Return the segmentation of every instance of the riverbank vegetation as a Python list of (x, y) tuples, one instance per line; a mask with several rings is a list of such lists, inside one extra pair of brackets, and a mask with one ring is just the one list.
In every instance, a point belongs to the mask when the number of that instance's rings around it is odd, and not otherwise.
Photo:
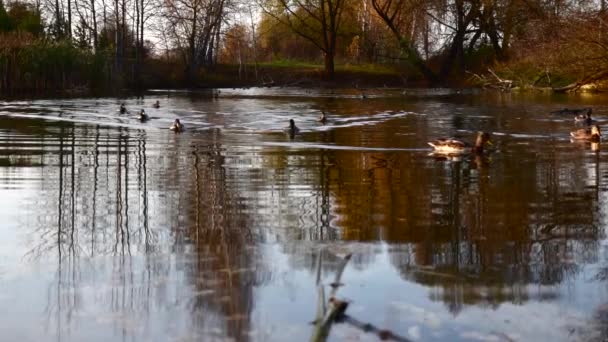
[(557, 91), (576, 91), (590, 87), (599, 90), (608, 78), (608, 19), (607, 0), (560, 0), (546, 1), (496, 0), (492, 1), (336, 0), (259, 0), (252, 2), (237, 0), (58, 0), (43, 2), (36, 0), (0, 0), (0, 93), (61, 91), (80, 92), (131, 89), (186, 87), (219, 87), (262, 85), (338, 86), (355, 87), (380, 86), (450, 86), (475, 85), (506, 90), (514, 88), (542, 88)]

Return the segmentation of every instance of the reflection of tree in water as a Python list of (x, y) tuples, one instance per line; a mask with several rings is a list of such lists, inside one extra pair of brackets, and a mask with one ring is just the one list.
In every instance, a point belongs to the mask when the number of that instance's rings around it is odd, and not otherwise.
[(360, 270), (364, 270), (370, 266), (379, 252), (380, 247), (369, 244), (350, 244), (342, 246), (338, 244), (330, 244), (321, 243), (313, 244), (291, 243), (286, 243), (282, 245), (284, 253), (289, 256), (290, 269), (304, 269), (308, 270), (312, 273), (316, 273), (317, 264), (320, 250), (326, 249), (330, 252), (324, 254), (321, 268), (323, 274), (335, 274), (343, 261), (343, 256), (352, 253), (352, 257), (349, 260), (349, 264), (353, 263), (353, 268)]
[[(594, 310), (592, 316), (585, 321), (582, 327), (577, 327), (577, 332), (576, 336), (578, 341), (589, 341), (593, 342), (608, 341), (608, 303), (600, 296), (596, 300), (597, 307)], [(605, 286), (608, 285), (608, 249), (606, 246), (602, 246), (599, 260), (595, 268), (593, 269), (594, 275), (590, 281), (599, 282)]]
[(600, 303), (594, 311), (589, 319), (582, 323), (582, 325), (577, 324), (570, 328), (570, 331), (572, 336), (572, 340), (590, 342), (604, 342), (608, 340), (608, 303)]
[[(260, 241), (384, 241), (404, 245), (408, 252), (389, 247), (392, 263), (408, 279), (437, 288), (432, 297), (444, 301), (456, 312), (466, 303), (522, 302), (532, 297), (551, 297), (550, 289), (536, 294), (525, 287), (530, 284), (556, 285), (578, 270), (578, 265), (596, 260), (600, 233), (597, 224), (598, 188), (587, 188), (580, 171), (588, 165), (580, 156), (563, 162), (554, 157), (505, 158), (500, 163), (436, 162), (422, 153), (393, 151), (292, 150), (281, 148), (237, 147), (235, 153), (227, 153), (213, 143), (221, 139), (215, 131), (197, 132), (197, 140), (101, 128), (77, 128), (60, 125), (41, 135), (43, 150), (29, 152), (40, 155), (45, 173), (41, 199), (35, 206), (32, 240), (35, 245), (30, 256), (47, 257), (51, 252), (62, 256), (59, 290), (75, 295), (62, 306), (78, 307), (77, 284), (84, 276), (78, 273), (83, 256), (118, 255), (123, 261), (113, 264), (123, 284), (114, 284), (114, 296), (137, 308), (155, 305), (153, 301), (170, 301), (170, 291), (155, 283), (161, 278), (176, 277), (172, 262), (176, 262), (191, 287), (182, 292), (195, 294), (191, 302), (193, 326), (226, 326), (234, 337), (240, 338), (249, 325), (247, 318), (252, 309), (252, 287), (266, 278), (255, 261), (259, 255), (250, 243)], [(410, 135), (397, 135), (399, 128), (381, 122), (372, 137), (360, 127), (318, 132), (320, 142), (344, 146), (395, 146), (397, 136), (404, 146), (418, 146), (429, 138), (428, 120), (413, 120)], [(313, 269), (314, 257), (307, 249), (292, 252), (286, 243), (285, 252), (295, 256), (291, 263)], [(354, 256), (353, 265), (364, 268), (371, 264), (377, 254), (372, 250)], [(135, 295), (128, 293), (143, 268), (147, 279)], [(193, 141), (205, 141), (205, 145), (193, 150), (189, 144)], [(176, 254), (176, 261), (163, 260), (166, 251)], [(129, 256), (146, 255), (142, 266)], [(264, 231), (251, 231), (251, 226), (264, 227)]]
[[(222, 162), (221, 146), (213, 144), (188, 153), (190, 146), (180, 146), (183, 141), (176, 141), (176, 147), (166, 150), (160, 147), (163, 143), (132, 132), (95, 128), (94, 132), (83, 129), (61, 127), (52, 137), (57, 143), (52, 151), (38, 151), (43, 161), (45, 178), (42, 184), (44, 194), (35, 207), (31, 240), (34, 245), (28, 257), (42, 260), (57, 257), (56, 283), (49, 289), (47, 313), (49, 327), (55, 324), (58, 333), (68, 330), (77, 312), (85, 308), (100, 307), (100, 316), (109, 315), (123, 334), (135, 334), (137, 326), (154, 316), (154, 311), (163, 308), (169, 311), (175, 301), (191, 308), (187, 330), (195, 336), (208, 334), (219, 329), (229, 336), (239, 340), (247, 340), (250, 315), (253, 309), (253, 288), (268, 277), (258, 261), (260, 257), (254, 244), (258, 238), (249, 229), (247, 206), (238, 196), (239, 188), (227, 186), (227, 175)], [(181, 278), (187, 279), (181, 291), (173, 292), (172, 287), (182, 283)], [(89, 283), (102, 288), (90, 294)], [(204, 137), (209, 141), (217, 139), (213, 132)]]
[(256, 182), (248, 186), (256, 193), (250, 199), (258, 210), (255, 215), (256, 225), (266, 227), (272, 236), (267, 236), (267, 240), (292, 241), (334, 241), (340, 238), (337, 229), (330, 221), (330, 214), (331, 200), (329, 187), (331, 183), (331, 154), (325, 151), (312, 153), (301, 151), (290, 153), (271, 151), (260, 155), (260, 161), (253, 160), (252, 164), (262, 170), (255, 172)]
[(528, 288), (527, 284), (556, 285), (579, 272), (580, 264), (596, 262), (601, 231), (598, 227), (595, 208), (598, 204), (595, 198), (580, 184), (556, 181), (557, 174), (564, 165), (550, 167), (544, 170), (527, 169), (519, 165), (506, 165), (504, 170), (484, 169), (473, 171), (460, 163), (449, 163), (441, 171), (447, 175), (437, 175), (445, 184), (431, 185), (432, 196), (427, 200), (430, 205), (433, 224), (414, 243), (413, 259), (393, 255), (392, 261), (401, 271), (404, 277), (427, 285), (440, 286), (441, 290), (434, 290), (432, 297), (447, 303), (451, 311), (458, 312), (464, 304), (470, 304), (495, 306), (503, 302), (521, 303), (532, 298), (540, 300), (552, 298), (559, 294), (550, 288), (542, 287), (537, 290)]
[[(489, 156), (500, 161), (463, 158), (461, 162), (438, 162), (429, 157), (408, 153), (373, 152), (357, 153), (337, 151), (333, 153), (335, 181), (329, 186), (335, 198), (334, 210), (344, 239), (354, 241), (384, 241), (407, 244), (406, 254), (398, 248), (389, 248), (392, 262), (407, 279), (434, 287), (432, 297), (445, 302), (456, 313), (466, 304), (497, 306), (503, 302), (521, 303), (531, 299), (545, 300), (559, 295), (552, 287), (579, 273), (581, 265), (596, 262), (599, 242), (603, 235), (598, 223), (599, 162), (586, 160), (584, 153), (562, 161), (554, 155), (537, 157), (523, 147), (521, 151), (512, 151), (516, 157)], [(390, 145), (391, 127), (373, 137), (378, 145)], [(348, 134), (336, 135), (334, 142), (339, 145), (357, 145)], [(409, 129), (417, 132), (412, 139), (425, 140), (427, 129), (423, 126)], [(529, 284), (545, 285), (534, 289)], [(595, 174), (595, 185), (589, 186), (592, 181)]]
[[(238, 340), (248, 340), (249, 320), (253, 307), (253, 288), (266, 280), (268, 272), (259, 263), (260, 256), (255, 247), (257, 241), (248, 218), (242, 211), (246, 211), (246, 207), (241, 198), (237, 197), (227, 184), (227, 174), (224, 168), (224, 158), (221, 153), (221, 146), (207, 146), (204, 151), (196, 150), (192, 153), (192, 173), (191, 177), (194, 188), (188, 191), (191, 201), (191, 206), (187, 212), (187, 236), (191, 241), (195, 256), (189, 272), (196, 291), (201, 294), (194, 299), (193, 309), (196, 313), (194, 319), (205, 320), (204, 313), (208, 310), (224, 313), (225, 325), (228, 335)], [(203, 295), (213, 291), (213, 295)]]

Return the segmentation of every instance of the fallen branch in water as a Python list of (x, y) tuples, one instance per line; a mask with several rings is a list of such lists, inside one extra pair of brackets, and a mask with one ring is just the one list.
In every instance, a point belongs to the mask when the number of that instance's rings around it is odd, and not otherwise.
[(366, 333), (372, 333), (377, 335), (380, 340), (391, 340), (401, 342), (411, 342), (406, 338), (398, 335), (394, 333), (389, 330), (384, 329), (380, 329), (370, 323), (365, 323), (358, 320), (348, 315), (344, 314), (339, 318), (338, 322), (343, 323), (347, 323), (354, 327), (359, 329)]
[(570, 84), (566, 86), (558, 88), (553, 88), (553, 92), (561, 93), (577, 91), (584, 86), (608, 79), (608, 69), (604, 69), (586, 77), (576, 82)]
[(325, 304), (325, 292), (324, 287), (321, 281), (321, 272), (323, 249), (321, 249), (317, 261), (317, 278), (316, 280), (318, 292), (317, 313), (315, 321), (315, 330), (311, 339), (314, 342), (326, 340), (329, 334), (332, 325), (340, 315), (344, 314), (348, 304), (346, 301), (339, 300), (335, 298), (336, 293), (341, 283), (341, 277), (346, 266), (351, 257), (351, 253), (344, 256), (342, 260), (334, 281), (331, 285), (332, 287), (327, 306)]
[(394, 333), (389, 330), (380, 329), (369, 323), (364, 323), (346, 314), (345, 312), (348, 306), (348, 302), (336, 298), (337, 290), (342, 286), (341, 279), (345, 268), (352, 255), (349, 253), (342, 258), (333, 282), (330, 284), (331, 290), (326, 305), (325, 294), (325, 289), (321, 281), (321, 276), (323, 249), (321, 249), (317, 260), (316, 271), (316, 282), (318, 294), (317, 309), (316, 317), (314, 322), (315, 328), (311, 340), (313, 342), (322, 342), (327, 340), (333, 323), (347, 323), (363, 332), (376, 334), (382, 340), (392, 340), (400, 342), (409, 342), (409, 340)]
[(491, 78), (487, 76), (474, 73), (467, 71), (466, 72), (471, 75), (471, 79), (476, 79), (480, 83), (483, 88), (497, 89), (503, 91), (510, 91), (512, 87), (513, 89), (514, 83), (512, 80), (503, 79), (498, 76), (492, 69), (488, 68), (488, 71), (491, 77)]

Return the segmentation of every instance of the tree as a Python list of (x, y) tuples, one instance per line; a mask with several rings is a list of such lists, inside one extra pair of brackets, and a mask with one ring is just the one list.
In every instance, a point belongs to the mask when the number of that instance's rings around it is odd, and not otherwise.
[(0, 32), (7, 32), (11, 30), (11, 24), (10, 19), (7, 13), (2, 0), (0, 0)]
[[(513, 33), (519, 22), (524, 22), (526, 18), (518, 14), (531, 9), (535, 2), (516, 0), (488, 1), (454, 0), (421, 2), (412, 0), (371, 0), (374, 9), (399, 42), (402, 51), (408, 61), (413, 65), (432, 83), (444, 81), (456, 70), (461, 75), (466, 69), (467, 56), (490, 45), (496, 58), (506, 62)], [(433, 71), (429, 66), (429, 56), (440, 62), (439, 71)], [(416, 37), (416, 26), (422, 26), (423, 37)], [(422, 59), (419, 49), (422, 45), (427, 59)], [(430, 30), (435, 30), (434, 41), (429, 41)], [(430, 45), (436, 46), (431, 52)], [(422, 44), (415, 39), (423, 40)]]
[(202, 65), (213, 65), (216, 52), (216, 46), (218, 42), (222, 21), (226, 14), (227, 0), (167, 0), (165, 3), (165, 11), (164, 18), (167, 22), (167, 30), (174, 43), (182, 53), (182, 57), (187, 67), (185, 71), (187, 78), (192, 86), (196, 79), (199, 69)]
[(42, 35), (43, 31), (43, 23), (39, 12), (35, 7), (30, 4), (21, 2), (14, 2), (10, 4), (8, 12), (5, 9), (1, 0), (0, 1), (0, 32), (4, 31), (5, 32), (16, 30), (16, 31), (27, 32), (31, 34), (35, 37)]
[(407, 60), (423, 74), (426, 79), (432, 83), (436, 83), (438, 79), (437, 75), (429, 68), (421, 57), (413, 41), (403, 34), (402, 26), (409, 21), (407, 15), (415, 14), (418, 7), (418, 3), (411, 3), (406, 0), (372, 0), (372, 5), (379, 17), (383, 20), (399, 43), (401, 49)]
[(242, 78), (243, 68), (248, 60), (248, 56), (252, 53), (248, 39), (249, 33), (244, 25), (234, 25), (226, 32), (225, 36), (226, 36), (221, 53), (221, 61), (228, 63), (239, 64), (239, 77)]
[(335, 66), (334, 61), (336, 53), (337, 39), (339, 33), (342, 16), (345, 4), (345, 0), (272, 0), (268, 1), (259, 1), (264, 12), (288, 27), (296, 34), (308, 40), (323, 52), (325, 72), (329, 79), (333, 79), (335, 72)]

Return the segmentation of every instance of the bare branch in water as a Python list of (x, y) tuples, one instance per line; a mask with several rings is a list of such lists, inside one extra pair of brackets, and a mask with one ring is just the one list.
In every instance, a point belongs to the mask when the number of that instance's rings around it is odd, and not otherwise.
[[(328, 300), (327, 307), (325, 304), (325, 297), (324, 288), (321, 279), (321, 270), (323, 249), (320, 249), (317, 264), (317, 282), (318, 292), (317, 315), (315, 321), (315, 329), (311, 341), (315, 342), (320, 341), (325, 341), (329, 334), (332, 325), (337, 319), (339, 317), (343, 315), (348, 305), (347, 301), (342, 301), (335, 298), (338, 286), (333, 286)], [(345, 267), (352, 255), (349, 252), (342, 260), (335, 278), (334, 284), (339, 284)]]
[(344, 314), (338, 318), (337, 322), (342, 323), (346, 323), (351, 325), (361, 330), (366, 333), (372, 333), (377, 335), (380, 340), (389, 340), (401, 342), (410, 342), (410, 340), (404, 337), (398, 335), (389, 330), (380, 329), (370, 323), (365, 323), (358, 320), (348, 315)]

